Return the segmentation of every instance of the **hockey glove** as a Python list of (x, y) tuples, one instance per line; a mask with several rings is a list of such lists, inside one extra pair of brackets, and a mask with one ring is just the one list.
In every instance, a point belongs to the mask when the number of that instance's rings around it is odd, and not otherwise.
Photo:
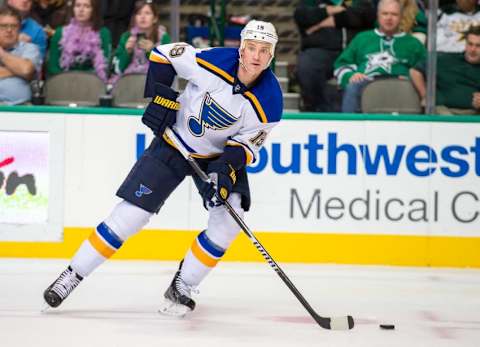
[(166, 127), (174, 124), (176, 119), (176, 115), (181, 105), (176, 101), (178, 94), (176, 91), (169, 87), (160, 83), (156, 83), (155, 88), (155, 95), (145, 110), (141, 121), (150, 128), (155, 135), (162, 135)]
[(211, 207), (222, 205), (228, 198), (236, 181), (236, 174), (235, 170), (231, 165), (224, 162), (214, 161), (208, 165), (207, 172), (212, 182), (203, 189), (202, 196), (205, 204)]
[(235, 147), (227, 146), (222, 156), (208, 165), (206, 173), (207, 173), (212, 181), (212, 183), (203, 187), (201, 192), (205, 205), (212, 207), (222, 205), (228, 198), (237, 180), (236, 171), (244, 167), (246, 162), (245, 151), (240, 147)]

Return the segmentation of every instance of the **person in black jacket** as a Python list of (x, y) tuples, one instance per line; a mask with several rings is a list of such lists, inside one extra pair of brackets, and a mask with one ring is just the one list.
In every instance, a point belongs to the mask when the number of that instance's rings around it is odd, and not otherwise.
[(133, 12), (136, 0), (101, 0), (101, 11), (105, 27), (109, 29), (112, 35), (112, 47), (117, 47), (121, 34), (127, 30), (130, 22), (131, 16)]
[(332, 112), (339, 111), (339, 103), (335, 103), (327, 90), (327, 81), (333, 77), (333, 64), (335, 60), (357, 32), (373, 28), (376, 18), (376, 10), (372, 0), (353, 0), (349, 6), (341, 0), (316, 0), (314, 5), (306, 3), (311, 1), (306, 0), (295, 9), (294, 17), (301, 36), (301, 50), (298, 57), (297, 66), (297, 76), (301, 89), (304, 111), (323, 112)]

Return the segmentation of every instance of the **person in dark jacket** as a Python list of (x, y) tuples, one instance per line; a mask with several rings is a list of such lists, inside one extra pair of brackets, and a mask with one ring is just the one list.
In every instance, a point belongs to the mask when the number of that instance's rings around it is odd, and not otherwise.
[(301, 48), (297, 63), (297, 77), (300, 85), (303, 102), (303, 111), (330, 112), (339, 111), (339, 103), (335, 103), (327, 86), (327, 81), (333, 77), (333, 64), (335, 60), (351, 40), (355, 34), (361, 31), (373, 28), (376, 18), (376, 11), (372, 0), (353, 0), (349, 6), (341, 0), (318, 0), (313, 3), (306, 0), (296, 8), (294, 15), (295, 20), (301, 35)]
[(118, 45), (120, 37), (128, 28), (134, 8), (136, 0), (101, 0), (101, 11), (103, 19), (104, 25), (111, 32), (112, 38), (112, 44), (114, 48)]

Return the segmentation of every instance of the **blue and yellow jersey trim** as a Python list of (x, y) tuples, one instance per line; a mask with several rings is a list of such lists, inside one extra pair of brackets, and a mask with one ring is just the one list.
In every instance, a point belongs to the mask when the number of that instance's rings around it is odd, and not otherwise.
[(260, 103), (257, 98), (252, 92), (248, 91), (244, 93), (244, 96), (247, 97), (250, 102), (254, 108), (256, 112), (258, 117), (262, 123), (268, 123), (268, 120), (266, 115)]
[(246, 145), (244, 144), (231, 139), (227, 141), (227, 145), (229, 146), (233, 146), (242, 147), (245, 152), (246, 156), (246, 161), (245, 165), (248, 165), (254, 162), (255, 160), (254, 152)]
[(171, 64), (171, 62), (156, 48), (154, 48), (151, 52), (149, 56), (149, 60), (152, 62), (164, 64)]
[(196, 59), (198, 65), (211, 72), (230, 84), (233, 85), (234, 81), (234, 77), (225, 71), (211, 63), (197, 56)]
[[(203, 159), (207, 159), (219, 157), (221, 153), (210, 154), (208, 155), (204, 155), (196, 153), (193, 149), (184, 142), (178, 134), (176, 134), (177, 138), (182, 142), (183, 146), (189, 151), (191, 156), (194, 158)], [(169, 138), (167, 134), (164, 133), (162, 137), (169, 145), (178, 150), (178, 149), (174, 142)]]
[[(283, 106), (282, 103), (282, 96), (278, 82), (271, 71), (268, 71), (262, 80), (265, 82), (247, 91), (242, 94), (250, 103), (257, 116), (258, 120), (262, 123), (276, 122), (280, 120)], [(214, 48), (209, 50), (203, 51), (196, 55), (197, 64), (201, 67), (220, 78), (227, 83), (233, 86), (235, 81), (234, 75), (238, 66), (238, 50), (233, 48)]]

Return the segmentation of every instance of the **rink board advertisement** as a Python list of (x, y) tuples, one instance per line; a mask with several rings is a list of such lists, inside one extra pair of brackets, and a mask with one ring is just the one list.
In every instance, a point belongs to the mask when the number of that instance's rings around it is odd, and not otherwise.
[(8, 241), (62, 241), (63, 229), (63, 190), (62, 179), (64, 170), (63, 159), (63, 117), (52, 117), (31, 119), (22, 115), (18, 114), (11, 117), (2, 116), (0, 124), (0, 239)]
[(480, 126), (463, 123), (392, 122), (368, 122), (292, 121), (283, 123), (272, 135), (269, 142), (262, 151), (256, 164), (250, 168), (253, 191), (258, 200), (256, 208), (262, 210), (262, 214), (276, 217), (267, 219), (254, 212), (255, 224), (265, 224), (264, 230), (281, 230), (319, 233), (370, 233), (410, 235), (480, 236)]
[(49, 169), (48, 165), (49, 137), (48, 132), (24, 132), (18, 131), (12, 132), (0, 131), (0, 224), (42, 224), (47, 222), (48, 212), (48, 203)]
[[(413, 121), (414, 117), (387, 116), (379, 120), (324, 118), (316, 120), (286, 119), (274, 129), (254, 164), (248, 168), (252, 195), (252, 208), (245, 218), (248, 225), (281, 261), (458, 266), (480, 266), (478, 251), (480, 243), (480, 123), (472, 116), (466, 121)], [(63, 218), (64, 231), (63, 244), (46, 244), (36, 252), (37, 256), (52, 256), (69, 257), (80, 243), (100, 221), (104, 219), (119, 200), (114, 194), (132, 166), (152, 139), (150, 131), (144, 127), (137, 115), (115, 114), (111, 111), (104, 114), (38, 114), (34, 116), (24, 113), (22, 117), (39, 119), (64, 118), (65, 151), (63, 195), (65, 200)], [(191, 179), (186, 179), (172, 195), (158, 215), (153, 216), (145, 231), (138, 234), (117, 254), (118, 258), (159, 259), (176, 259), (181, 257), (198, 231), (206, 228), (207, 215)], [(226, 255), (227, 260), (262, 260), (246, 238), (239, 237)], [(28, 250), (19, 242), (8, 253), (0, 242), (0, 256), (15, 255)], [(58, 145), (55, 140), (50, 140), (50, 148)]]

